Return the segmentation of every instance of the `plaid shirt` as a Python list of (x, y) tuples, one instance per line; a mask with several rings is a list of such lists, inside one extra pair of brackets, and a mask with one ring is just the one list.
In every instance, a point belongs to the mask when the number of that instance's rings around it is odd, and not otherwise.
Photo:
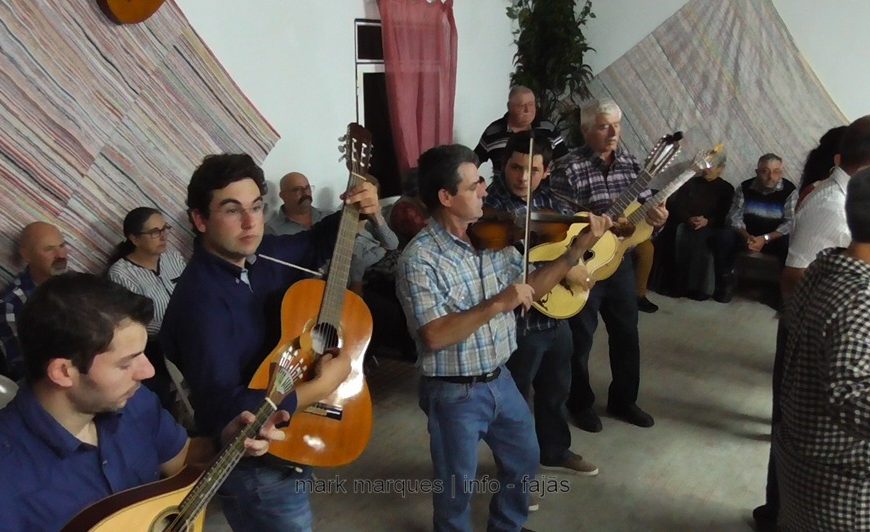
[(17, 380), (24, 375), (24, 362), (21, 353), (17, 333), (17, 319), (25, 303), (36, 287), (29, 273), (29, 269), (26, 269), (14, 279), (2, 294), (0, 301), (3, 311), (2, 319), (0, 319), (0, 374), (6, 375), (13, 380)]
[[(554, 163), (550, 178), (552, 189), (559, 205), (559, 210), (565, 213), (574, 213), (585, 209), (595, 214), (608, 214), (615, 219), (623, 213), (607, 212), (619, 195), (634, 182), (642, 167), (636, 158), (621, 148), (617, 148), (613, 162), (608, 169), (598, 154), (585, 146)], [(652, 196), (651, 192), (647, 189), (640, 194), (638, 199), (642, 202)]]
[(522, 270), (522, 260), (516, 249), (510, 246), (500, 251), (477, 251), (467, 243), (451, 235), (440, 223), (433, 219), (408, 245), (399, 260), (397, 272), (397, 292), (407, 319), (409, 329), (416, 342), (419, 355), (418, 363), (424, 376), (474, 376), (492, 371), (506, 362), (517, 346), (515, 317), (512, 312), (498, 314), (463, 341), (437, 351), (428, 350), (422, 342), (418, 332), (421, 327), (448, 314), (466, 311), (497, 294), (513, 283), (517, 282)]
[(831, 248), (821, 252), (806, 274), (790, 301), (785, 315), (788, 337), (784, 354), (781, 399), (782, 420), (775, 428), (774, 445), (782, 490), (781, 523), (787, 530), (870, 530), (870, 367), (870, 264), (841, 254), (839, 249)]
[[(487, 196), (484, 201), (485, 206), (500, 210), (514, 215), (518, 219), (525, 219), (526, 211), (526, 201), (512, 194), (505, 185), (503, 176), (496, 176), (487, 189)], [(517, 323), (522, 332), (530, 331), (531, 332), (547, 330), (558, 325), (558, 321), (542, 314), (534, 308), (527, 314), (527, 318), (522, 317), (519, 310), (516, 311), (517, 317)], [(557, 210), (548, 180), (542, 180), (537, 190), (532, 193), (532, 209), (546, 209)]]

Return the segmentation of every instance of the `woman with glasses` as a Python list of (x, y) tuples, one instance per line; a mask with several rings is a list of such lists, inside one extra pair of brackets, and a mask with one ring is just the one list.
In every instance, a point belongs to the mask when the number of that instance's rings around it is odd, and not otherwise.
[(171, 381), (157, 339), (165, 311), (177, 280), (186, 266), (186, 261), (177, 251), (167, 248), (167, 236), (172, 227), (166, 222), (160, 211), (149, 207), (138, 207), (128, 212), (123, 223), (124, 241), (119, 244), (112, 256), (107, 274), (111, 280), (138, 294), (150, 298), (154, 305), (154, 318), (147, 328), (149, 337), (145, 353), (155, 368), (155, 377), (143, 382), (159, 396), (164, 406), (171, 411), (172, 403), (170, 388)]

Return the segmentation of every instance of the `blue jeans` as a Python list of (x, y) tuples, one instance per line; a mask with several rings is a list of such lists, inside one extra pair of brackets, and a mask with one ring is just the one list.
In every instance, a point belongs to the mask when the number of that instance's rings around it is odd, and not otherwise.
[(472, 531), (469, 503), (473, 492), (480, 487), (472, 483), (476, 477), (478, 457), (478, 444), (482, 438), (493, 452), (498, 469), (497, 482), (487, 482), (481, 486), (488, 491), (494, 491), (489, 508), (488, 531), (517, 532), (527, 521), (529, 482), (533, 480), (538, 468), (539, 452), (533, 421), (528, 407), (506, 367), (502, 366), (501, 374), (489, 383), (460, 384), (426, 378), (421, 379), (419, 404), (428, 417), (428, 428), (436, 488), (433, 495), (435, 531)]
[(271, 466), (258, 459), (243, 459), (229, 475), (218, 492), (224, 514), (232, 529), (236, 532), (250, 531), (255, 532), (311, 532), (313, 517), (304, 480), (311, 478), (310, 470), (304, 468), (301, 473), (291, 467), (281, 466)]
[(571, 433), (568, 425), (566, 404), (569, 394), (571, 383), (572, 340), (568, 322), (561, 319), (556, 326), (548, 330), (523, 332), (518, 333), (518, 348), (511, 356), (507, 365), (522, 395), (528, 399), (533, 386), (535, 391), (534, 404), (534, 420), (540, 451), (541, 464), (550, 466), (558, 465), (565, 459), (571, 444)]

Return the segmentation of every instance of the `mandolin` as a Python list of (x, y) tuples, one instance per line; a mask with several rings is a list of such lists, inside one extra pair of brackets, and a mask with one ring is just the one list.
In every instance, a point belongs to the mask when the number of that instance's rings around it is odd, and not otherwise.
[[(313, 376), (314, 363), (327, 349), (338, 348), (351, 359), (351, 373), (332, 395), (306, 409), (296, 411), (285, 430), (286, 440), (270, 443), (269, 454), (291, 463), (322, 467), (334, 467), (350, 463), (360, 455), (367, 445), (372, 430), (372, 409), (370, 396), (363, 372), (363, 359), (372, 335), (372, 315), (361, 297), (347, 289), (351, 259), (358, 230), (359, 210), (356, 205), (344, 205), (336, 243), (331, 260), (327, 280), (307, 279), (296, 282), (284, 294), (281, 311), (282, 335), (276, 348), (267, 356), (250, 381), (249, 388), (262, 390), (267, 385), (270, 367), (288, 345), (298, 350), (309, 368), (303, 379), (308, 380)], [(351, 123), (342, 139), (342, 149), (350, 174), (347, 187), (348, 191), (366, 181), (371, 157), (372, 135), (361, 126)]]
[[(634, 181), (617, 198), (605, 214), (614, 219), (624, 216), (624, 212), (648, 186), (652, 179), (672, 161), (679, 151), (683, 135), (680, 131), (661, 137), (645, 160), (643, 167)], [(564, 281), (555, 286), (549, 293), (532, 304), (543, 314), (556, 319), (565, 319), (574, 316), (584, 307), (588, 296), (588, 291), (580, 287), (575, 287)], [(587, 253), (583, 261), (592, 279), (603, 280), (592, 274), (605, 267), (613, 260), (620, 241), (613, 231), (607, 231)], [(588, 224), (584, 223), (575, 223), (568, 231), (565, 239), (559, 242), (544, 244), (531, 248), (529, 258), (531, 263), (547, 262), (561, 257), (570, 246), (573, 240)], [(574, 203), (571, 197), (561, 199)]]
[(300, 356), (297, 349), (285, 349), (277, 359), (271, 371), (266, 399), (256, 413), (254, 422), (244, 428), (222, 451), (212, 464), (205, 471), (189, 466), (172, 477), (117, 493), (84, 509), (63, 528), (63, 532), (94, 531), (114, 532), (118, 530), (160, 532), (202, 531), (206, 506), (245, 452), (244, 442), (248, 438), (254, 438), (276, 410), (281, 401), (289, 394), (307, 369), (305, 358)]

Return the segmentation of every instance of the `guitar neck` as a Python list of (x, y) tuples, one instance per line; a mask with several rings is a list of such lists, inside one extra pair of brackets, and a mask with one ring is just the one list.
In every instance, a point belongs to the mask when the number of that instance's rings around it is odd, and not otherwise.
[(625, 211), (631, 203), (635, 201), (648, 186), (654, 176), (643, 168), (636, 178), (629, 187), (625, 189), (613, 203), (607, 211), (606, 214), (615, 220), (624, 215)]
[(224, 481), (245, 453), (244, 443), (246, 439), (255, 437), (266, 422), (277, 409), (277, 405), (267, 398), (257, 412), (254, 422), (245, 427), (221, 453), (213, 463), (203, 474), (188, 494), (179, 505), (179, 514), (166, 531), (184, 531), (205, 508)]
[(678, 176), (645, 202), (642, 206), (634, 211), (631, 215), (627, 217), (630, 223), (636, 225), (645, 220), (645, 218), (649, 210), (667, 200), (672, 194), (697, 173), (697, 169), (693, 167)]
[[(344, 205), (335, 246), (329, 268), (323, 300), (318, 318), (318, 323), (326, 323), (336, 327), (340, 322), (349, 275), (355, 240), (358, 232), (359, 216), (359, 208), (354, 204)], [(364, 179), (359, 173), (351, 172), (347, 191), (363, 183)]]

